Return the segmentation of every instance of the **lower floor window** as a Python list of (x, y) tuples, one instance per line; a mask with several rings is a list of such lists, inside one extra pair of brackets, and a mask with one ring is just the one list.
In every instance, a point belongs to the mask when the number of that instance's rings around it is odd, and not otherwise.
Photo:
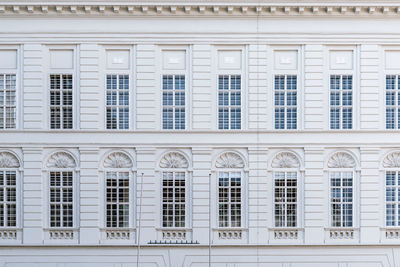
[(106, 175), (106, 227), (129, 227), (129, 172), (107, 172)]
[(242, 207), (242, 191), (241, 176), (241, 172), (219, 172), (218, 175), (218, 223), (219, 227), (241, 227)]
[(297, 172), (275, 172), (274, 175), (274, 197), (275, 227), (297, 227)]
[(69, 171), (62, 172), (50, 172), (50, 227), (73, 227), (73, 173)]
[(0, 227), (16, 227), (16, 171), (0, 171)]
[(162, 183), (162, 227), (185, 227), (186, 207), (186, 189), (185, 172), (163, 172)]
[(330, 187), (331, 217), (331, 221), (332, 227), (353, 227), (353, 172), (349, 171), (344, 172), (330, 172)]

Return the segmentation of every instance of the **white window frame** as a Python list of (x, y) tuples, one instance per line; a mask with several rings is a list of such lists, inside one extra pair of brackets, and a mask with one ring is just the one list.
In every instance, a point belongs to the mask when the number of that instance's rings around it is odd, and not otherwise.
[[(46, 48), (46, 59), (47, 63), (45, 72), (46, 87), (46, 93), (45, 93), (47, 102), (46, 103), (47, 111), (43, 115), (47, 125), (47, 129), (53, 131), (68, 131), (75, 130), (80, 128), (80, 64), (78, 64), (79, 60), (79, 45), (48, 45)], [(72, 116), (72, 129), (65, 129), (61, 127), (60, 129), (51, 129), (50, 102), (50, 75), (54, 75), (72, 75)], [(63, 69), (51, 68), (50, 63), (50, 52), (57, 50), (72, 50), (73, 56), (73, 68)]]
[[(104, 80), (105, 82), (104, 89), (105, 87), (104, 113), (105, 117), (104, 118), (104, 128), (108, 131), (119, 131), (119, 130), (123, 131), (130, 130), (132, 126), (132, 101), (132, 93), (133, 91), (131, 87), (132, 87), (133, 83), (131, 80), (132, 78), (130, 74), (126, 72), (106, 72)], [(107, 88), (107, 77), (110, 76), (114, 76), (115, 74), (117, 81), (117, 90), (116, 88), (117, 96), (117, 105), (107, 105), (107, 92), (113, 90)], [(129, 87), (127, 91), (128, 93), (128, 100), (129, 102), (127, 106), (121, 106), (119, 102), (119, 92), (124, 90), (119, 89), (119, 77), (121, 76), (128, 76), (129, 81), (128, 83)], [(112, 129), (107, 127), (107, 109), (109, 108), (116, 108), (117, 112), (117, 125), (116, 129)], [(124, 129), (119, 128), (120, 118), (119, 113), (119, 109), (124, 107), (128, 108), (128, 128)]]
[[(75, 92), (74, 87), (76, 83), (74, 79), (74, 75), (73, 74), (65, 73), (49, 73), (48, 76), (48, 82), (49, 86), (48, 88), (49, 100), (48, 104), (49, 108), (49, 129), (53, 131), (56, 130), (70, 130), (74, 129), (75, 121), (75, 100)], [(70, 90), (72, 93), (72, 106), (71, 104), (72, 112), (72, 127), (70, 128), (64, 128), (63, 123), (63, 109), (66, 105), (63, 104), (63, 96), (62, 92), (67, 91), (67, 89), (64, 89), (62, 85), (63, 77), (65, 75), (71, 75), (72, 77), (72, 90)], [(60, 76), (60, 105), (56, 105), (55, 107), (59, 107), (60, 111), (60, 128), (51, 128), (51, 110), (53, 106), (51, 104), (51, 91), (57, 91), (53, 89), (51, 89), (51, 76), (54, 76), (52, 75)]]
[[(189, 128), (187, 124), (188, 120), (188, 109), (187, 111), (188, 103), (188, 83), (186, 73), (185, 75), (185, 71), (183, 74), (176, 73), (172, 74), (171, 73), (167, 74), (163, 73), (161, 76), (161, 129), (164, 131), (183, 131)], [(184, 109), (185, 114), (184, 119), (184, 123), (185, 127), (182, 129), (177, 129), (175, 123), (176, 123), (176, 119), (175, 112), (176, 108), (180, 108), (183, 107)], [(169, 108), (173, 110), (172, 119), (172, 128), (170, 129), (164, 128), (164, 108)], [(176, 90), (175, 86), (175, 82), (176, 76), (183, 76), (185, 80), (185, 89), (183, 90)], [(178, 106), (175, 104), (176, 98), (174, 93), (178, 91), (179, 92), (184, 91), (185, 103), (183, 106)], [(171, 91), (163, 89), (164, 83), (164, 76), (172, 76), (173, 78), (173, 88)], [(166, 105), (164, 106), (163, 99), (163, 95), (165, 91), (168, 92), (172, 92), (172, 95), (173, 105)]]
[[(384, 92), (383, 96), (384, 100), (384, 129), (389, 130), (396, 130), (400, 129), (400, 110), (399, 112), (400, 107), (399, 103), (400, 97), (400, 84), (399, 80), (400, 78), (400, 74), (389, 73), (385, 73), (383, 80), (384, 80)], [(395, 104), (389, 106), (387, 104), (387, 100), (386, 95), (388, 91), (387, 86), (387, 78), (390, 76), (394, 76), (395, 81), (393, 90), (390, 90), (394, 92), (394, 98)], [(394, 111), (394, 127), (392, 128), (388, 128), (387, 125), (387, 109), (388, 107), (392, 108)]]
[[(358, 209), (358, 200), (359, 202), (358, 195), (358, 176), (356, 171), (352, 168), (330, 168), (328, 172), (328, 201), (329, 205), (328, 209), (329, 213), (328, 216), (329, 220), (329, 228), (334, 228), (338, 229), (343, 228), (358, 228), (358, 215), (357, 217)], [(352, 172), (352, 203), (351, 201), (352, 207), (352, 226), (333, 226), (333, 218), (332, 211), (333, 213), (332, 206), (333, 202), (331, 200), (331, 192), (332, 188), (331, 181), (331, 174), (337, 172), (341, 173), (341, 182), (343, 178), (342, 173), (347, 172)], [(343, 224), (343, 214), (341, 214), (341, 224)], [(340, 199), (342, 200), (343, 196), (341, 193)], [(341, 201), (341, 206), (344, 203)], [(342, 186), (339, 188), (343, 188)]]
[[(182, 229), (189, 229), (193, 226), (191, 226), (192, 217), (191, 213), (192, 209), (192, 203), (191, 199), (192, 193), (191, 173), (189, 172), (187, 168), (160, 168), (159, 173), (160, 171), (160, 201), (159, 206), (160, 204), (160, 210), (159, 214), (160, 218), (159, 223), (160, 227), (159, 228), (164, 230), (167, 229), (177, 230)], [(164, 227), (163, 224), (163, 173), (167, 173), (169, 172), (177, 173), (181, 172), (185, 174), (185, 227)]]
[[(354, 76), (351, 74), (331, 74), (329, 77), (329, 124), (330, 130), (350, 130), (354, 129), (354, 114), (355, 110), (354, 106), (354, 98), (355, 94), (354, 85)], [(333, 91), (331, 87), (332, 83), (331, 82), (332, 77), (335, 77), (339, 76), (339, 90), (333, 90), (338, 92), (339, 94), (339, 105), (331, 105), (331, 94)], [(331, 111), (333, 108), (338, 109), (339, 109), (339, 128), (335, 129), (331, 127), (332, 121)], [(344, 116), (344, 112), (342, 111), (346, 108), (351, 108), (351, 128), (344, 128), (343, 120)], [(343, 103), (343, 94), (346, 92), (351, 92), (352, 101), (351, 106), (344, 106)], [(351, 86), (352, 86), (351, 90), (344, 90), (343, 87), (343, 77), (351, 77), (352, 83), (351, 81)]]
[[(276, 73), (273, 77), (273, 99), (274, 105), (273, 118), (273, 124), (274, 130), (295, 130), (299, 129), (299, 99), (300, 101), (299, 94), (299, 76), (296, 70), (296, 73), (287, 74), (282, 72), (281, 74)], [(288, 109), (290, 108), (295, 108), (296, 112), (296, 127), (294, 128), (289, 129), (288, 126)], [(284, 127), (282, 128), (277, 128), (276, 125), (276, 113), (275, 111), (279, 108), (283, 108), (284, 110)], [(292, 76), (296, 77), (296, 90), (288, 90), (287, 87), (287, 80), (288, 76)], [(283, 92), (284, 94), (284, 105), (280, 106), (277, 106), (275, 102), (275, 93), (277, 92)], [(296, 105), (294, 106), (289, 106), (287, 103), (287, 98), (288, 100), (287, 93), (290, 92), (296, 92)], [(279, 76), (283, 76), (284, 78), (284, 89), (282, 90), (277, 90), (275, 86), (275, 79)]]
[[(16, 225), (14, 226), (0, 226), (0, 230), (13, 229), (17, 229), (21, 228), (22, 216), (22, 191), (21, 193), (22, 177), (21, 170), (18, 168), (0, 168), (0, 172), (14, 171), (16, 174)], [(3, 215), (6, 217), (6, 214)], [(3, 202), (6, 203), (8, 202)], [(4, 221), (5, 223), (5, 218)]]
[[(219, 168), (215, 173), (215, 191), (215, 195), (214, 199), (215, 203), (215, 210), (214, 214), (215, 218), (215, 229), (243, 229), (247, 228), (247, 216), (248, 212), (247, 208), (247, 182), (248, 176), (244, 169), (234, 168)], [(223, 173), (226, 172), (239, 172), (241, 176), (241, 227), (231, 227), (231, 220), (228, 221), (230, 226), (224, 227), (219, 226), (219, 173)]]
[[(102, 174), (102, 181), (101, 200), (102, 198), (101, 227), (102, 229), (113, 230), (113, 229), (118, 230), (131, 230), (135, 229), (136, 225), (136, 216), (137, 212), (136, 208), (137, 194), (136, 172), (131, 168), (104, 168), (101, 170)], [(106, 194), (107, 182), (106, 172), (127, 172), (129, 176), (129, 218), (129, 227), (107, 227), (107, 198)]]
[[(302, 205), (301, 201), (302, 195), (302, 175), (301, 171), (297, 168), (281, 168), (283, 169), (274, 168), (272, 172), (272, 228), (280, 228), (297, 229), (302, 227)], [(295, 203), (296, 205), (296, 226), (287, 226), (287, 214), (285, 214), (285, 219), (286, 225), (284, 226), (276, 226), (275, 209), (275, 204), (280, 202), (275, 202), (275, 181), (276, 177), (275, 174), (281, 172), (285, 173), (285, 182), (287, 179), (287, 173), (291, 172), (296, 173), (296, 178), (297, 182), (296, 191), (297, 189), (296, 196), (297, 198)], [(286, 201), (284, 202), (281, 203), (287, 204), (288, 202)], [(285, 194), (285, 198), (286, 200), (286, 196)], [(284, 187), (287, 188), (287, 186)]]
[[(218, 130), (242, 130), (243, 128), (243, 76), (240, 74), (225, 74), (219, 73), (217, 77), (217, 126)], [(227, 129), (219, 128), (219, 115), (220, 117), (219, 110), (220, 108), (224, 108), (228, 109), (228, 127)], [(236, 109), (239, 108), (240, 110), (240, 128), (238, 129), (232, 129), (231, 121), (232, 113), (232, 109)], [(222, 92), (227, 92), (228, 94), (228, 100), (229, 104), (227, 106), (223, 105), (219, 105), (219, 93), (221, 93)], [(240, 78), (240, 90), (233, 90), (231, 87), (231, 81), (233, 76), (239, 76)], [(241, 105), (235, 106), (231, 104), (231, 94), (237, 92), (235, 93), (240, 92), (240, 101)], [(219, 80), (221, 76), (228, 76), (228, 88), (227, 90), (221, 89), (219, 87)]]
[[(4, 124), (0, 125), (0, 130), (15, 129), (17, 129), (18, 123), (18, 116), (17, 112), (18, 108), (18, 100), (17, 102), (18, 96), (18, 81), (17, 74), (11, 73), (5, 73), (1, 72), (0, 75), (0, 79), (2, 79), (4, 83), (4, 87), (0, 89), (0, 91), (4, 92), (3, 99), (4, 102), (0, 103), (0, 106), (3, 110), (3, 123)], [(12, 107), (10, 108), (14, 107), (15, 111), (14, 116), (14, 127), (6, 127), (7, 125), (7, 114), (6, 109)], [(5, 104), (7, 100), (6, 95), (6, 91), (14, 91), (15, 93), (15, 105), (10, 106)], [(9, 77), (15, 76), (15, 89), (13, 90), (11, 89), (7, 90), (6, 87), (7, 76), (11, 76)]]
[[(400, 199), (398, 195), (400, 191), (400, 185), (398, 177), (400, 176), (400, 168), (384, 168), (383, 171), (383, 195), (382, 193), (383, 201), (383, 216), (384, 214), (383, 221), (383, 228), (396, 228), (396, 229), (400, 228), (400, 220), (399, 218), (400, 214), (398, 209), (400, 208)], [(395, 185), (389, 187), (395, 188), (395, 199), (397, 199), (397, 201), (390, 201), (390, 204), (394, 204), (395, 206), (395, 212), (394, 217), (395, 215), (394, 221), (395, 225), (387, 225), (387, 207), (388, 202), (386, 198), (386, 190), (388, 187), (386, 183), (386, 173), (388, 172), (394, 172), (395, 174)]]
[[(50, 168), (45, 171), (46, 175), (45, 192), (46, 196), (45, 199), (46, 203), (45, 207), (46, 207), (44, 214), (45, 218), (45, 229), (52, 230), (76, 230), (79, 226), (79, 204), (78, 206), (79, 200), (79, 186), (80, 184), (79, 173), (76, 168)], [(72, 172), (73, 178), (73, 227), (62, 227), (64, 226), (56, 227), (51, 227), (50, 216), (50, 204), (51, 206), (50, 197), (50, 172)]]

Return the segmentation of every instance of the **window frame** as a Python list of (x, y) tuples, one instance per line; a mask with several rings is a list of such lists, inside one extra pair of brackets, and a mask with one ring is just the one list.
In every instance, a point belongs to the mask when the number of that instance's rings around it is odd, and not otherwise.
[[(244, 99), (244, 93), (243, 89), (244, 81), (242, 72), (231, 72), (227, 71), (225, 74), (223, 71), (219, 71), (216, 78), (217, 84), (217, 94), (216, 105), (217, 109), (216, 116), (216, 126), (218, 131), (239, 131), (244, 129), (244, 103), (243, 105)], [(228, 76), (228, 100), (229, 104), (226, 106), (219, 106), (219, 93), (225, 91), (219, 88), (219, 80), (221, 76)], [(232, 91), (231, 84), (232, 76), (240, 76), (240, 90), (232, 90), (235, 92), (240, 91), (240, 106), (231, 106), (231, 97)], [(224, 107), (228, 109), (228, 129), (219, 128), (219, 111), (220, 107), (224, 108)], [(240, 108), (240, 129), (232, 129), (231, 120), (232, 108)]]
[[(303, 216), (302, 211), (303, 213), (302, 206), (302, 195), (303, 197), (302, 190), (303, 190), (302, 185), (303, 185), (302, 180), (302, 173), (299, 168), (273, 168), (272, 173), (272, 210), (271, 214), (272, 220), (271, 228), (288, 229), (288, 230), (293, 229), (297, 229), (302, 228), (302, 220)], [(285, 218), (286, 226), (276, 226), (275, 209), (275, 203), (276, 205), (275, 196), (275, 178), (276, 180), (275, 174), (281, 172), (285, 173), (285, 180), (287, 180), (287, 173), (290, 172), (296, 173), (297, 186), (296, 187), (297, 191), (296, 202), (296, 226), (287, 226), (287, 216), (285, 213)], [(285, 201), (284, 203), (286, 204), (289, 202)], [(286, 200), (286, 195), (285, 198)]]
[(0, 168), (1, 173), (2, 172), (11, 171), (15, 171), (16, 175), (16, 226), (0, 226), (0, 230), (15, 229), (20, 229), (22, 225), (23, 215), (23, 211), (22, 207), (23, 201), (21, 189), (23, 184), (21, 167), (14, 168), (10, 168), (8, 167), (6, 168)]
[[(356, 110), (355, 105), (356, 96), (355, 91), (355, 75), (352, 73), (330, 73), (328, 78), (329, 82), (328, 105), (329, 108), (328, 113), (329, 120), (328, 121), (329, 126), (329, 130), (354, 130), (355, 128), (355, 114)], [(351, 91), (351, 96), (352, 100), (351, 105), (347, 107), (351, 107), (351, 128), (344, 129), (343, 126), (343, 119), (344, 115), (343, 111), (344, 107), (343, 102), (343, 92), (344, 94), (343, 85), (343, 77), (346, 76), (350, 76), (352, 80), (351, 85), (352, 86), (351, 90), (345, 90), (347, 91)], [(331, 105), (331, 96), (332, 90), (331, 85), (332, 85), (331, 81), (333, 76), (339, 76), (339, 89), (334, 91), (339, 91), (339, 105), (335, 106)], [(338, 108), (339, 110), (339, 128), (335, 129), (331, 127), (332, 123), (331, 110), (333, 108)]]
[[(283, 131), (288, 130), (288, 131), (299, 130), (300, 128), (300, 106), (301, 102), (299, 86), (301, 85), (299, 78), (299, 73), (296, 69), (296, 71), (285, 71), (287, 72), (279, 71), (275, 71), (272, 77), (273, 83), (272, 87), (273, 91), (272, 95), (273, 109), (272, 115), (273, 119), (273, 130)], [(289, 90), (287, 89), (287, 76), (296, 76), (296, 90), (290, 90), (296, 92), (296, 106), (287, 106), (287, 94)], [(284, 93), (284, 106), (278, 106), (275, 104), (275, 92), (276, 94), (275, 79), (279, 76), (284, 76), (284, 89), (282, 90)], [(296, 128), (288, 129), (287, 125), (288, 118), (287, 113), (288, 115), (287, 109), (290, 107), (295, 107), (296, 111)], [(276, 128), (276, 112), (277, 107), (280, 107), (284, 109), (284, 128)], [(297, 50), (298, 54), (300, 52)]]
[[(215, 213), (210, 215), (215, 217), (214, 221), (216, 229), (247, 229), (247, 220), (248, 210), (245, 208), (248, 207), (247, 198), (247, 184), (248, 176), (246, 172), (243, 168), (218, 168), (215, 172), (215, 190), (213, 190), (215, 193), (214, 202), (215, 200)], [(225, 227), (219, 226), (219, 174), (226, 172), (239, 172), (241, 176), (241, 226), (237, 227), (231, 227), (231, 219), (229, 222), (229, 226)], [(229, 220), (230, 216), (229, 214)]]
[[(14, 130), (19, 129), (19, 108), (20, 110), (19, 101), (19, 96), (20, 92), (19, 87), (19, 78), (18, 71), (16, 70), (12, 71), (8, 71), (2, 70), (0, 73), (0, 77), (3, 76), (4, 78), (4, 89), (0, 89), (1, 90), (5, 92), (6, 91), (5, 86), (6, 82), (6, 76), (8, 75), (12, 76), (13, 74), (15, 77), (15, 118), (14, 123), (15, 127), (11, 128), (6, 128), (6, 111), (4, 108), (3, 114), (4, 118), (3, 125), (0, 125), (0, 131), (9, 130)], [(5, 108), (7, 107), (7, 105), (2, 103), (0, 103), (0, 107)], [(6, 98), (4, 94), (4, 103), (6, 102)]]
[[(358, 227), (358, 207), (359, 203), (358, 184), (358, 172), (353, 168), (329, 168), (328, 172), (328, 227), (337, 229), (356, 228)], [(351, 201), (352, 207), (352, 226), (333, 226), (333, 217), (332, 213), (333, 211), (332, 206), (333, 202), (331, 200), (331, 191), (332, 187), (331, 182), (331, 174), (337, 172), (341, 173), (341, 183), (343, 178), (342, 174), (346, 172), (352, 173), (352, 203)], [(343, 206), (343, 195), (341, 193), (340, 202)], [(343, 214), (341, 214), (341, 219), (340, 221), (343, 225)], [(339, 188), (343, 188), (342, 184)]]
[[(382, 129), (395, 131), (400, 129), (400, 103), (399, 105), (400, 97), (400, 72), (398, 71), (385, 71), (383, 77), (383, 86), (384, 90), (383, 95), (383, 116), (384, 120), (383, 121), (384, 124)], [(395, 81), (393, 91), (395, 96), (394, 97), (395, 104), (394, 105), (390, 105), (390, 107), (394, 109), (394, 128), (388, 128), (387, 125), (387, 111), (388, 107), (387, 102), (387, 98), (386, 96), (389, 90), (387, 88), (387, 78), (390, 76), (394, 76)]]
[[(76, 168), (77, 167), (71, 168), (56, 168), (52, 167), (45, 170), (46, 184), (45, 182), (46, 188), (45, 187), (46, 197), (46, 212), (43, 214), (46, 216), (45, 225), (45, 229), (52, 230), (62, 229), (71, 230), (77, 229), (79, 226), (80, 216), (80, 212), (78, 212), (79, 206), (79, 186), (80, 184), (79, 173)], [(50, 197), (50, 172), (72, 172), (73, 190), (73, 201), (72, 205), (73, 209), (73, 218), (72, 222), (73, 222), (72, 227), (62, 227), (64, 226), (56, 227), (51, 227), (51, 211), (50, 204), (51, 206)], [(54, 154), (52, 152), (50, 156)], [(76, 158), (71, 155), (74, 159)]]
[[(116, 70), (109, 71), (105, 70), (104, 73), (104, 106), (103, 110), (104, 114), (104, 129), (107, 131), (127, 131), (132, 129), (133, 125), (133, 118), (132, 114), (134, 113), (132, 100), (133, 102), (133, 86), (134, 84), (132, 80), (132, 76), (129, 71), (114, 71)], [(128, 83), (129, 87), (127, 91), (128, 91), (128, 99), (129, 103), (127, 107), (128, 109), (128, 128), (124, 129), (119, 128), (119, 112), (117, 112), (117, 128), (115, 129), (107, 128), (107, 108), (109, 107), (107, 104), (107, 78), (108, 76), (112, 76), (114, 75), (118, 76), (117, 77), (117, 86), (118, 88), (119, 82), (119, 77), (122, 76), (128, 76), (129, 83), (128, 81)], [(111, 107), (116, 107), (118, 111), (121, 106), (119, 104), (118, 94), (117, 95), (117, 99), (118, 105), (111, 105)], [(118, 92), (121, 90), (117, 88)]]
[[(159, 223), (160, 229), (165, 230), (172, 229), (170, 230), (189, 229), (193, 228), (191, 224), (192, 222), (192, 184), (191, 179), (192, 181), (191, 173), (188, 168), (159, 168), (160, 177), (159, 188), (160, 195), (159, 208), (160, 206), (159, 213)], [(174, 173), (181, 172), (185, 174), (185, 227), (171, 227), (163, 226), (163, 174), (167, 172), (172, 172)]]
[[(191, 78), (187, 74), (187, 70), (179, 71), (165, 71), (165, 70), (161, 73), (160, 82), (161, 80), (160, 91), (160, 127), (161, 131), (184, 131), (189, 129), (189, 108), (190, 106), (188, 102), (190, 101), (189, 94), (190, 92), (188, 87), (189, 83), (188, 79)], [(173, 88), (171, 92), (173, 93), (173, 106), (167, 105), (167, 107), (173, 108), (172, 125), (172, 129), (165, 129), (163, 125), (164, 125), (164, 110), (163, 97), (164, 91), (163, 87), (164, 85), (163, 80), (164, 82), (164, 76), (173, 76)], [(175, 80), (176, 76), (183, 76), (185, 80), (185, 89), (183, 90), (185, 98), (185, 104), (182, 106), (175, 106), (175, 99), (176, 101), (175, 94), (176, 91), (175, 86)], [(185, 127), (182, 129), (177, 129), (175, 124), (176, 120), (175, 111), (176, 107), (183, 107), (185, 112), (184, 123)]]
[[(101, 196), (102, 202), (101, 220), (100, 223), (102, 229), (111, 230), (128, 230), (136, 228), (137, 214), (137, 207), (136, 209), (137, 201), (138, 192), (137, 194), (138, 187), (138, 183), (136, 181), (137, 177), (137, 173), (131, 168), (109, 168), (103, 167), (101, 170), (103, 179), (102, 184)], [(107, 178), (106, 176), (107, 172), (127, 172), (129, 176), (129, 220), (128, 227), (107, 227), (107, 183)], [(106, 154), (106, 157), (112, 153), (113, 152)], [(129, 157), (131, 156), (126, 153)]]

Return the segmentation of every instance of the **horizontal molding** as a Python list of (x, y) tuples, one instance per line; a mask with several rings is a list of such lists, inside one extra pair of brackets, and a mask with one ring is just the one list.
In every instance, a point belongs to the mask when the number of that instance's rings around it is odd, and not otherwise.
[(99, 15), (139, 15), (156, 16), (160, 15), (167, 16), (191, 16), (195, 15), (212, 16), (278, 16), (341, 16), (345, 15), (350, 16), (369, 16), (373, 15), (390, 16), (400, 15), (400, 4), (388, 3), (333, 3), (249, 3), (244, 2), (240, 3), (215, 3), (209, 2), (205, 3), (193, 2), (181, 3), (177, 2), (171, 3), (131, 3), (117, 2), (113, 3), (107, 2), (63, 2), (46, 2), (4, 2), (0, 4), (0, 16), (11, 15), (67, 15), (76, 16)]

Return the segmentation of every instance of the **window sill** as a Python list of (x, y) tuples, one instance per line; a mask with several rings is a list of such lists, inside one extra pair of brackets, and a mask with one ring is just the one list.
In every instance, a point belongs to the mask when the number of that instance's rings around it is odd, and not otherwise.
[(67, 227), (56, 227), (52, 228), (44, 228), (43, 230), (45, 235), (45, 239), (44, 242), (47, 243), (70, 243), (77, 244), (79, 239), (79, 228)]
[(156, 228), (158, 240), (192, 240), (192, 229), (190, 228), (184, 228), (186, 227), (180, 228), (167, 227), (163, 228)]
[(302, 240), (303, 238), (303, 233), (304, 229), (299, 227), (271, 227), (273, 228), (269, 228), (270, 236), (270, 240), (277, 241), (275, 242), (282, 241), (286, 241), (291, 240), (289, 241), (298, 240)]
[(109, 228), (102, 228), (100, 229), (101, 235), (101, 239), (100, 243), (105, 244), (113, 244), (136, 243), (136, 228), (119, 228), (111, 227)]
[(325, 231), (325, 240), (330, 241), (340, 241), (351, 240), (355, 241), (358, 240), (359, 228), (355, 227), (329, 227), (324, 229)]

